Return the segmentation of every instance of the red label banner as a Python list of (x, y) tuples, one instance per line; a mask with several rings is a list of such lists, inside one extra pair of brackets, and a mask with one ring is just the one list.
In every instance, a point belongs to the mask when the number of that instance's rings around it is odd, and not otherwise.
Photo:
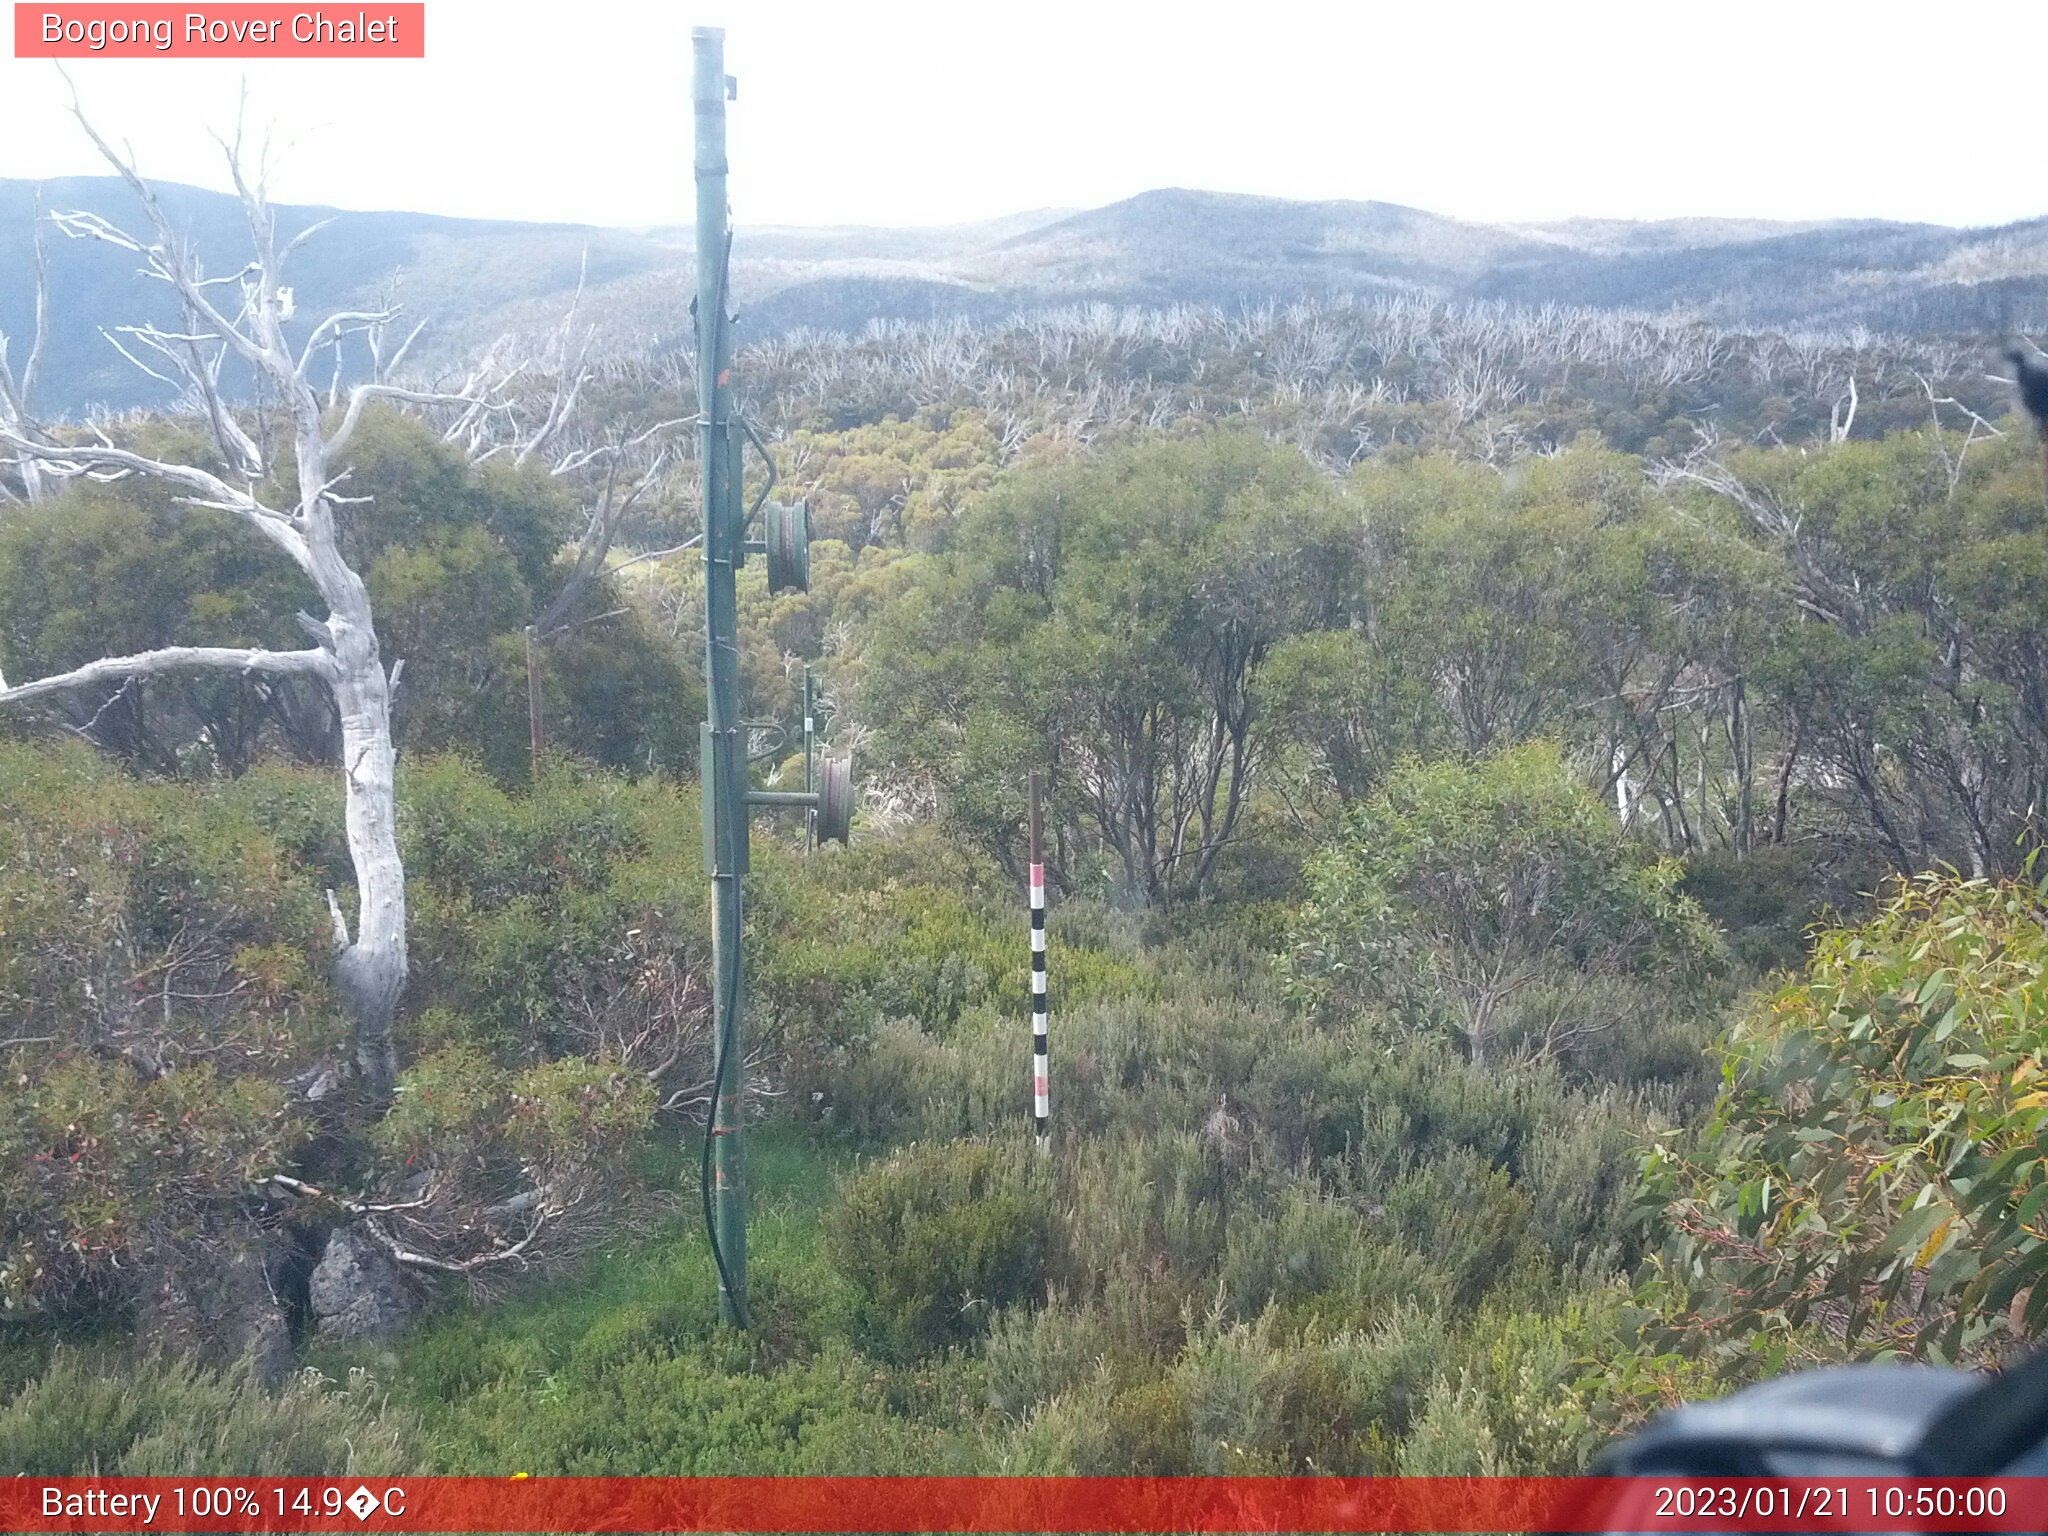
[(1155, 1478), (340, 1478), (42, 1478), (0, 1476), (0, 1531), (211, 1532), (1048, 1532), (1557, 1532), (2048, 1531), (2048, 1479), (1919, 1480), (1915, 1479)]
[(425, 58), (425, 5), (422, 1), (324, 6), (262, 3), (173, 4), (27, 3), (14, 4), (14, 51), (16, 58)]

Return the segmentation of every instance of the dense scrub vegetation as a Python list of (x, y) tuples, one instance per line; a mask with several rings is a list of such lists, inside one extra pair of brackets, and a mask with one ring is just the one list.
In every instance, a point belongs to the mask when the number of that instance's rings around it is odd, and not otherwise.
[[(1753, 446), (1724, 450), (1668, 399), (1631, 425), (1602, 417), (1655, 358), (1616, 332), (1610, 368), (1538, 407), (1481, 389), (1470, 414), (1376, 390), (1332, 436), (1259, 406), (1219, 429), (1192, 372), (1152, 423), (1076, 403), (1093, 363), (1078, 360), (1027, 419), (950, 367), (859, 373), (866, 342), (788, 351), (778, 366), (827, 370), (812, 396), (792, 385), (780, 454), (819, 517), (811, 592), (771, 597), (757, 561), (741, 574), (749, 711), (764, 782), (786, 782), (796, 663), (820, 669), (832, 742), (859, 750), (868, 797), (852, 848), (805, 854), (794, 827), (759, 826), (749, 889), (750, 1099), (756, 1114), (755, 1331), (720, 1328), (694, 1187), (708, 1064), (705, 899), (693, 774), (702, 583), (691, 557), (638, 561), (625, 549), (530, 675), (521, 631), (562, 588), (576, 491), (535, 468), (476, 466), (400, 419), (369, 426), (349, 533), (404, 671), (398, 823), (413, 919), (398, 1091), (386, 1105), (356, 1091), (324, 962), (346, 863), (331, 722), (287, 681), (151, 682), (8, 712), (0, 734), (0, 1465), (180, 1470), (1334, 1472), (1565, 1471), (1650, 1410), (1794, 1361), (1876, 1352), (1987, 1359), (2037, 1332), (2041, 1239), (2038, 810), (2048, 792), (2048, 510), (2031, 441), (1922, 395), (1889, 435), (1825, 442), (1832, 399), (1800, 392)], [(120, 481), (0, 516), (0, 668), (17, 678), (167, 641), (284, 644), (302, 596), (211, 514)], [(1047, 773), (1056, 1136), (1042, 1156), (1029, 1139), (1019, 821), (1030, 768)], [(1221, 364), (1170, 334), (1128, 330), (1122, 367), (1152, 379)], [(637, 509), (626, 540), (666, 548), (693, 493), (686, 470)], [(603, 382), (649, 414), (672, 405), (652, 375)], [(1737, 364), (1711, 349), (1690, 383), (1718, 388)], [(1354, 337), (1313, 367), (1355, 376)], [(531, 750), (530, 685), (555, 746)]]
[[(1429, 1041), (1389, 1052), (1374, 1025), (1305, 1016), (1275, 997), (1265, 955), (1221, 935), (1148, 946), (1124, 917), (1076, 901), (1060, 910), (1054, 952), (1075, 978), (1060, 1012), (1060, 1142), (1045, 1160), (1017, 1126), (1015, 974), (973, 975), (972, 955), (1016, 946), (1002, 881), (929, 839), (890, 839), (887, 894), (805, 909), (812, 943), (832, 947), (917, 928), (936, 906), (949, 940), (931, 959), (968, 959), (957, 978), (934, 978), (915, 938), (839, 989), (812, 1089), (757, 1153), (756, 1334), (740, 1341), (717, 1327), (709, 1260), (693, 1220), (678, 1212), (605, 1244), (577, 1286), (486, 1306), (449, 1296), (391, 1356), (381, 1347), (315, 1346), (311, 1361), (337, 1383), (366, 1368), (380, 1385), (349, 1387), (428, 1465), (476, 1471), (1057, 1470), (1354, 1470), (1444, 1467), (1476, 1442), (1510, 1466), (1570, 1467), (1620, 1406), (1594, 1362), (1624, 1347), (1630, 1299), (1612, 1278), (1640, 1247), (1629, 1220), (1641, 1117), (1699, 1094), (1700, 1083), (1575, 1082), (1548, 1061), (1482, 1068)], [(117, 1429), (26, 1394), (16, 1406), (64, 1465), (84, 1465)], [(771, 983), (777, 1048), (814, 1027), (817, 986), (799, 966)], [(962, 1001), (951, 1025), (928, 1030), (893, 1005), (934, 986)], [(650, 1138), (642, 1171), (677, 1170), (673, 1133)], [(851, 895), (875, 869), (849, 856), (825, 889)], [(408, 1088), (438, 1094), (445, 1080), (412, 1068)], [(56, 1341), (46, 1329), (18, 1340), (39, 1355)], [(223, 1385), (216, 1413), (251, 1412)]]

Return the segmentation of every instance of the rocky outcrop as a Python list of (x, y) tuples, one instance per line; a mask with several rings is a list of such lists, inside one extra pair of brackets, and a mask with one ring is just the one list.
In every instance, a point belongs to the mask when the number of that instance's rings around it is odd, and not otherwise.
[(343, 1226), (329, 1234), (321, 1257), (309, 1278), (308, 1301), (319, 1335), (337, 1339), (387, 1338), (403, 1331), (416, 1308), (416, 1298), (398, 1264), (369, 1238)]

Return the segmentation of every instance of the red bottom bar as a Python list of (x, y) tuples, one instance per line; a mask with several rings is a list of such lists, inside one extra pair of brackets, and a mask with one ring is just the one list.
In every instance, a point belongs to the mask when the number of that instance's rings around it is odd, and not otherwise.
[(1049, 1532), (1548, 1532), (2048, 1531), (2048, 1479), (1908, 1480), (1413, 1478), (347, 1478), (40, 1478), (0, 1478), (0, 1531), (225, 1532)]

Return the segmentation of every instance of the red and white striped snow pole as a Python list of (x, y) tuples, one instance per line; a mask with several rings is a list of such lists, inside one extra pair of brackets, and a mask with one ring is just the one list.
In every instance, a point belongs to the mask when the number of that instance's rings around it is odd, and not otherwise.
[(1037, 1144), (1042, 1151), (1049, 1145), (1049, 1091), (1047, 958), (1046, 951), (1046, 898), (1042, 843), (1041, 775), (1035, 772), (1029, 778), (1029, 907), (1030, 913), (1033, 1098), (1033, 1118)]

